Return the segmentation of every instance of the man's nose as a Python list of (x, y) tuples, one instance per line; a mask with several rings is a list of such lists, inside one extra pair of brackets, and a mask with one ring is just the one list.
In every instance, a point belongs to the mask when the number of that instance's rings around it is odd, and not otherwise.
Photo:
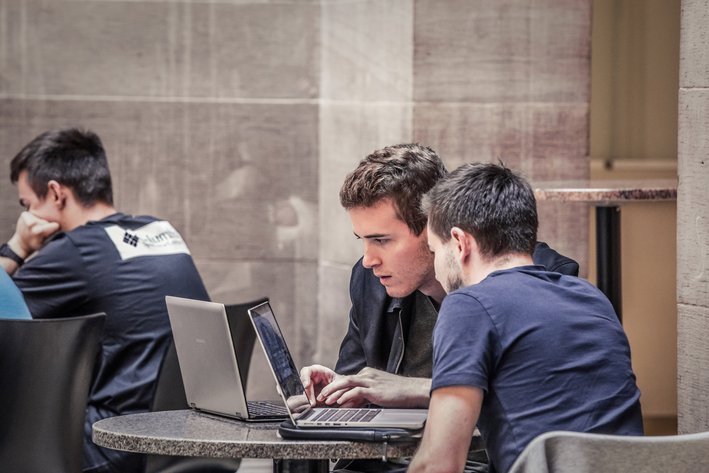
[(364, 246), (363, 265), (366, 268), (372, 268), (382, 263), (377, 252), (369, 245), (366, 242)]

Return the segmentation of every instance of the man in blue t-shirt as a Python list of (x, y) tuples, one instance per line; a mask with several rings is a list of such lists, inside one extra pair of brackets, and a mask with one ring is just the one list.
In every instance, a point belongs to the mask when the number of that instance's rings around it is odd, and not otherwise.
[(643, 432), (638, 390), (631, 366), (629, 345), (609, 300), (586, 280), (554, 273), (534, 264), (531, 255), (536, 241), (538, 221), (534, 193), (527, 182), (502, 165), (468, 163), (444, 178), (424, 197), (424, 208), (428, 215), (428, 243), (434, 253), (436, 277), (447, 291), (434, 332), (434, 360), (429, 417), (419, 451), (409, 471), (422, 471), (431, 464), (441, 471), (461, 471), (476, 424), (486, 442), (491, 471), (506, 472), (526, 445), (539, 434), (554, 430), (639, 435)]
[(11, 181), (17, 184), (20, 202), (26, 210), (19, 218), (15, 234), (1, 249), (0, 262), (22, 292), (33, 317), (42, 318), (76, 316), (105, 311), (107, 315), (99, 356), (90, 390), (85, 422), (84, 471), (92, 473), (142, 471), (143, 457), (96, 446), (91, 440), (91, 425), (101, 419), (117, 415), (148, 411), (151, 406), (157, 375), (171, 337), (165, 302), (166, 294), (208, 301), (208, 295), (183, 239), (169, 222), (146, 216), (131, 216), (117, 212), (113, 205), (111, 178), (103, 146), (97, 134), (76, 129), (64, 129), (41, 134), (23, 148), (11, 161)]

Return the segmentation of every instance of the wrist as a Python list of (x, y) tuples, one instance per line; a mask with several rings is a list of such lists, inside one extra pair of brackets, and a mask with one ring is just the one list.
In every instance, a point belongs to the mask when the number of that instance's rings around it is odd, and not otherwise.
[(5, 243), (5, 244), (0, 245), (0, 257), (7, 258), (11, 260), (19, 267), (23, 265), (25, 259), (19, 255), (13, 250), (9, 244)]
[(17, 256), (23, 260), (23, 262), (27, 259), (31, 252), (24, 248), (21, 242), (19, 237), (15, 234), (8, 240), (7, 245)]
[(394, 392), (390, 403), (383, 407), (410, 408), (427, 408), (430, 401), (430, 392), (431, 380), (426, 378), (420, 378), (399, 376), (403, 379), (398, 384), (397, 388)]
[(431, 379), (427, 378), (413, 378), (415, 381), (415, 385), (413, 386), (412, 399), (414, 407), (421, 408), (427, 408), (430, 401)]

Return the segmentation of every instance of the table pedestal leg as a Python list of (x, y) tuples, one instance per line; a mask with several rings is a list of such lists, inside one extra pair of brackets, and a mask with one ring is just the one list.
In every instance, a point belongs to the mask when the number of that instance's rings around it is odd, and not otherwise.
[(596, 211), (596, 237), (597, 259), (597, 287), (608, 297), (616, 312), (618, 318), (622, 323), (621, 273), (620, 224), (620, 208), (616, 206), (597, 206)]
[(273, 461), (273, 473), (328, 473), (329, 469), (329, 460), (297, 460), (275, 459)]

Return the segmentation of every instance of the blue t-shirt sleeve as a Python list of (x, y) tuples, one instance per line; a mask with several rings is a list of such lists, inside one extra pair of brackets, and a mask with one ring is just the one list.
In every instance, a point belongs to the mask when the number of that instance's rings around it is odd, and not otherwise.
[(29, 311), (21, 293), (7, 273), (0, 267), (0, 318), (25, 319), (31, 318)]
[(71, 240), (65, 234), (60, 234), (49, 242), (32, 258), (12, 275), (16, 285), (22, 292), (33, 318), (48, 318), (84, 315), (73, 312), (88, 300), (88, 278), (92, 277), (87, 273), (78, 250)]
[(432, 390), (450, 386), (469, 386), (478, 387), (487, 392), (490, 372), (493, 365), (495, 345), (495, 331), (490, 318), (483, 307), (475, 298), (465, 294), (453, 292), (444, 299), (434, 331), (434, 350)]

